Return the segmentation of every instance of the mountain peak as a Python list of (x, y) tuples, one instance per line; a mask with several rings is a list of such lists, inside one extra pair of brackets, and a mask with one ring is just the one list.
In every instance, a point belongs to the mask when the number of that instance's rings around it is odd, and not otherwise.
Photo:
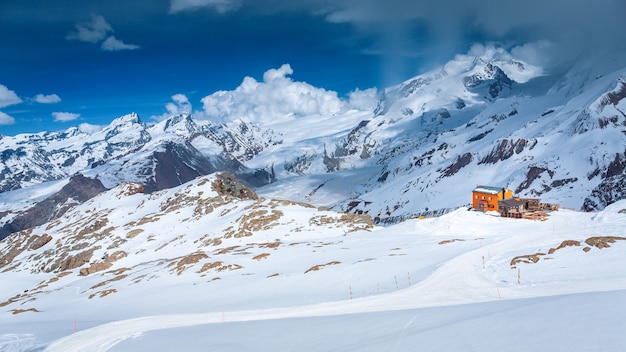
[(124, 115), (113, 120), (110, 124), (110, 126), (126, 125), (133, 124), (141, 124), (142, 122), (138, 114), (134, 112), (132, 112), (132, 113)]
[(161, 128), (156, 129), (166, 132), (173, 133), (177, 135), (187, 135), (193, 133), (197, 131), (198, 127), (196, 123), (193, 119), (191, 114), (187, 112), (184, 112), (180, 114), (174, 115), (158, 124)]

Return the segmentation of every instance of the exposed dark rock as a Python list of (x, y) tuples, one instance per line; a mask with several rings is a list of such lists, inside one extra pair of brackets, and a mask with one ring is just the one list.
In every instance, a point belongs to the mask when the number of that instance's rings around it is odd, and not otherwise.
[(468, 139), (468, 142), (474, 142), (482, 139), (486, 136), (493, 131), (493, 129), (489, 129), (479, 134)]
[(236, 178), (232, 173), (226, 172), (222, 172), (217, 174), (217, 178), (213, 185), (214, 190), (222, 195), (227, 195), (235, 197), (241, 199), (250, 199), (254, 200), (258, 199), (257, 194), (252, 189), (245, 185)]
[(604, 179), (599, 185), (594, 188), (589, 196), (585, 198), (582, 208), (587, 211), (595, 211), (604, 209), (607, 206), (619, 200), (626, 199), (626, 174), (620, 174)]
[(544, 172), (548, 173), (551, 178), (554, 174), (554, 171), (548, 169), (543, 167), (532, 166), (529, 167), (526, 180), (524, 181), (516, 188), (515, 193), (520, 193), (525, 190), (528, 189), (535, 180), (541, 177)]
[(229, 158), (222, 156), (216, 156), (208, 158), (201, 153), (188, 142), (177, 143), (171, 142), (167, 142), (164, 147), (165, 151), (153, 152), (151, 163), (154, 168), (154, 174), (146, 183), (144, 191), (148, 193), (177, 186), (201, 176), (220, 171), (228, 171), (237, 175), (245, 183), (252, 186), (259, 186), (267, 184), (271, 182), (271, 174), (264, 170), (251, 170), (244, 167), (240, 162), (233, 158)]
[(503, 89), (506, 87), (510, 88), (513, 82), (498, 66), (489, 63), (484, 66), (484, 72), (473, 74), (473, 75), (464, 77), (463, 82), (465, 86), (470, 89), (478, 87), (488, 83), (488, 92), (492, 99), (499, 96)]
[(312, 154), (307, 154), (301, 155), (297, 157), (292, 161), (284, 163), (284, 169), (288, 172), (299, 174), (303, 174), (311, 165), (313, 161), (318, 155), (314, 153)]
[(560, 187), (566, 185), (570, 183), (573, 183), (578, 181), (578, 178), (574, 178), (569, 178), (565, 179), (555, 180), (551, 183), (551, 187), (554, 188)]
[(623, 154), (616, 153), (615, 158), (608, 166), (606, 171), (603, 176), (603, 178), (609, 178), (614, 176), (623, 174), (626, 169), (626, 152)]
[(98, 179), (91, 179), (79, 174), (70, 178), (69, 183), (63, 187), (60, 191), (43, 200), (14, 218), (12, 221), (4, 225), (0, 230), (0, 239), (4, 238), (13, 233), (46, 223), (61, 216), (67, 211), (77, 205), (82, 203), (107, 190)]
[(461, 156), (458, 156), (455, 162), (443, 170), (442, 175), (442, 177), (448, 177), (452, 176), (457, 173), (460, 169), (466, 166), (471, 163), (472, 159), (473, 159), (471, 153), (466, 153)]
[(333, 156), (329, 156), (326, 151), (326, 149), (324, 149), (324, 151), (323, 162), (326, 167), (326, 171), (328, 172), (332, 172), (337, 171), (340, 169), (340, 159)]
[(536, 146), (537, 140), (533, 139), (531, 140), (522, 139), (512, 140), (504, 139), (486, 156), (479, 161), (479, 164), (494, 164), (500, 161), (508, 159), (515, 154), (520, 154), (527, 146), (530, 151)]
[(605, 99), (601, 101), (605, 105), (612, 104), (610, 105), (615, 105), (620, 104), (621, 100), (626, 99), (626, 83), (624, 82), (619, 82), (618, 85), (615, 90), (606, 94)]

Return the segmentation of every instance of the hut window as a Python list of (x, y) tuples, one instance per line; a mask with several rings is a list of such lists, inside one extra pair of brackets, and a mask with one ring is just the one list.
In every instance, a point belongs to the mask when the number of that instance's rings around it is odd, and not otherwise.
[(492, 199), (492, 197), (489, 197), (489, 201), (493, 200)]
[(482, 196), (482, 200), (485, 200), (485, 196)]

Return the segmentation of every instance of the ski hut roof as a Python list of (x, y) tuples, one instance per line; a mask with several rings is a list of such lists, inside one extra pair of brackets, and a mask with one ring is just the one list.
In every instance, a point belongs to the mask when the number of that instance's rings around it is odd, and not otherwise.
[(497, 194), (501, 192), (504, 188), (504, 187), (484, 186), (478, 186), (472, 191), (475, 192), (489, 194)]

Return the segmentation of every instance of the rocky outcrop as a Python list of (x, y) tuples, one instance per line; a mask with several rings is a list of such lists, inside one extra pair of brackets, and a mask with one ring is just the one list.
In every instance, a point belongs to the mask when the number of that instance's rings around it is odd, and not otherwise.
[(582, 209), (588, 211), (595, 211), (603, 209), (607, 206), (619, 200), (626, 198), (626, 174), (620, 174), (604, 179), (599, 185), (594, 188), (589, 196), (584, 199)]
[(466, 166), (470, 164), (473, 158), (471, 153), (466, 153), (461, 156), (458, 156), (454, 163), (444, 169), (441, 174), (441, 177), (448, 177), (452, 176), (458, 172), (461, 169)]
[(256, 192), (238, 180), (233, 174), (227, 172), (223, 172), (216, 175), (216, 179), (213, 184), (213, 189), (221, 195), (225, 195), (230, 196), (241, 199), (246, 199), (257, 200), (258, 198)]
[(514, 140), (504, 139), (499, 142), (498, 145), (493, 148), (491, 152), (480, 160), (478, 164), (494, 164), (508, 159), (515, 154), (521, 154), (527, 147), (529, 151), (535, 147), (537, 143), (536, 139), (529, 140), (522, 138)]

